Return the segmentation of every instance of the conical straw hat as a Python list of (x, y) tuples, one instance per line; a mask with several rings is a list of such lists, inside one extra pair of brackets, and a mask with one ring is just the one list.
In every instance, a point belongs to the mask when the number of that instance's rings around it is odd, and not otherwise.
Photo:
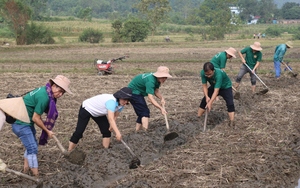
[(18, 97), (14, 98), (9, 98), (0, 100), (0, 109), (6, 113), (7, 114), (17, 119), (27, 123), (31, 123), (30, 122), (26, 107), (22, 97)]
[(0, 132), (3, 126), (6, 121), (6, 117), (3, 111), (0, 109)]

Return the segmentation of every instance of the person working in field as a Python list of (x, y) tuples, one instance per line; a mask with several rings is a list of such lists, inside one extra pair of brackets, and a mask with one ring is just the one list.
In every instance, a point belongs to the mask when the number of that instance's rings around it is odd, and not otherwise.
[(220, 52), (213, 57), (210, 62), (214, 65), (215, 68), (218, 68), (223, 70), (223, 72), (226, 66), (227, 60), (227, 59), (236, 58), (235, 54), (236, 52), (237, 51), (233, 48), (231, 47), (226, 50), (222, 52)]
[(92, 97), (88, 99), (84, 100), (79, 110), (77, 124), (75, 131), (72, 135), (70, 139), (69, 144), (68, 151), (72, 151), (76, 146), (82, 137), (85, 130), (90, 119), (91, 118), (96, 122), (99, 128), (103, 138), (102, 143), (104, 148), (108, 148), (110, 144), (111, 130), (115, 132), (117, 140), (121, 141), (122, 136), (118, 128), (116, 123), (116, 119), (121, 111), (123, 110), (124, 106), (128, 104), (129, 100), (132, 96), (132, 91), (129, 87), (124, 87), (118, 91), (113, 94), (103, 94)]
[[(52, 137), (55, 134), (52, 131), (56, 120), (58, 116), (58, 112), (56, 107), (56, 103), (57, 99), (63, 96), (65, 92), (72, 94), (69, 88), (70, 83), (69, 79), (62, 75), (58, 75), (55, 79), (50, 79), (48, 83), (44, 86), (35, 89), (24, 96), (23, 99), (27, 110), (30, 123), (27, 123), (17, 119), (12, 125), (12, 130), (18, 137), (21, 141), (25, 147), (24, 160), (24, 172), (26, 173), (30, 168), (34, 176), (39, 176), (38, 167), (38, 144), (36, 138), (36, 130), (34, 124), (35, 124), (43, 130), (39, 139), (39, 144), (44, 146), (47, 142), (47, 139)], [(46, 112), (47, 116), (44, 122), (41, 117), (44, 112)]]
[(275, 77), (277, 79), (279, 79), (281, 74), (281, 63), (286, 64), (284, 65), (288, 66), (284, 61), (283, 63), (283, 58), (285, 54), (287, 49), (289, 48), (293, 48), (293, 46), (291, 45), (293, 45), (291, 41), (289, 41), (284, 44), (279, 44), (281, 45), (276, 46), (273, 60), (274, 60)]
[[(262, 50), (261, 45), (259, 42), (254, 42), (254, 44), (247, 47), (238, 52), (240, 57), (241, 57), (243, 63), (237, 76), (235, 85), (233, 86), (237, 89), (243, 77), (246, 73), (250, 73), (251, 88), (253, 93), (255, 93), (256, 83), (256, 76), (254, 75), (256, 72), (256, 70), (259, 66), (262, 59), (262, 55), (261, 50)], [(244, 59), (242, 54), (246, 54)], [(249, 68), (245, 65), (246, 63), (249, 67)]]
[[(149, 100), (154, 106), (160, 110), (163, 115), (167, 113), (164, 107), (165, 103), (165, 100), (160, 92), (159, 88), (168, 78), (173, 77), (169, 73), (169, 69), (164, 66), (160, 66), (155, 73), (146, 73), (140, 74), (134, 77), (129, 84), (128, 87), (132, 89), (132, 93), (133, 93), (132, 97), (130, 101), (137, 115), (136, 126), (136, 131), (140, 131), (141, 127), (147, 131), (149, 122), (150, 115), (150, 111), (148, 107), (144, 97), (147, 96)], [(155, 96), (160, 99), (160, 104), (154, 99), (154, 95)]]
[[(212, 108), (212, 105), (218, 95), (222, 96), (226, 103), (229, 119), (230, 120), (228, 124), (230, 126), (235, 126), (234, 121), (235, 108), (233, 100), (232, 83), (230, 79), (224, 71), (218, 68), (214, 68), (213, 64), (209, 62), (206, 62), (203, 67), (203, 70), (200, 71), (200, 76), (202, 81), (202, 85), (204, 96), (201, 101), (198, 111), (198, 115), (199, 117), (203, 115), (204, 112), (205, 114), (206, 108), (209, 112)], [(208, 83), (210, 84), (209, 88), (207, 84)]]

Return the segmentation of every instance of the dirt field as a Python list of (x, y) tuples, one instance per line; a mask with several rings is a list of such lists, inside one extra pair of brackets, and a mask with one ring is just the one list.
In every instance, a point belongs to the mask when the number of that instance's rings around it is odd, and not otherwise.
[[(127, 106), (117, 121), (124, 140), (141, 161), (141, 166), (136, 169), (129, 169), (129, 165), (133, 157), (123, 144), (113, 138), (111, 148), (105, 150), (102, 146), (102, 139), (98, 129), (94, 122), (91, 120), (77, 148), (88, 155), (82, 165), (72, 164), (64, 157), (52, 138), (46, 146), (40, 146), (38, 156), (40, 174), (44, 187), (81, 188), (86, 187), (117, 188), (196, 187), (237, 187), (250, 188), (254, 187), (285, 188), (294, 188), (300, 176), (300, 127), (299, 77), (294, 78), (285, 70), (280, 80), (274, 80), (273, 65), (271, 61), (264, 62), (257, 73), (269, 88), (269, 92), (264, 95), (252, 95), (249, 75), (244, 76), (240, 87), (241, 99), (235, 100), (236, 114), (236, 129), (227, 126), (228, 121), (225, 102), (222, 98), (214, 103), (212, 111), (208, 115), (208, 130), (203, 132), (204, 117), (196, 117), (198, 106), (203, 96), (199, 74), (204, 62), (209, 61), (214, 54), (230, 47), (225, 44), (221, 48), (182, 47), (174, 45), (139, 47), (129, 46), (117, 47), (105, 47), (93, 46), (61, 48), (57, 46), (49, 47), (37, 47), (30, 49), (18, 47), (1, 47), (0, 52), (2, 70), (0, 91), (3, 99), (9, 93), (20, 94), (42, 85), (58, 74), (63, 74), (71, 80), (73, 95), (66, 94), (58, 100), (59, 118), (53, 130), (66, 149), (69, 138), (75, 129), (78, 110), (83, 100), (101, 93), (112, 93), (128, 84), (133, 76), (144, 71), (155, 71), (158, 66), (164, 65), (169, 67), (173, 76), (160, 88), (167, 102), (166, 107), (171, 131), (178, 133), (180, 137), (165, 143), (163, 139), (166, 132), (166, 123), (163, 115), (150, 104), (151, 116), (149, 132), (135, 132), (135, 115), (131, 106)], [(21, 172), (23, 168), (23, 156), (24, 148), (12, 131), (10, 125), (6, 124), (0, 133), (0, 158), (7, 164), (8, 168)], [(131, 56), (124, 61), (116, 64), (116, 74), (107, 76), (98, 76), (96, 70), (92, 68), (92, 63), (95, 58), (107, 59), (124, 55)], [(8, 173), (0, 173), (0, 187), (36, 187), (36, 182)], [(228, 62), (226, 71), (233, 81), (239, 70), (240, 58)], [(286, 53), (293, 60), (292, 67), (295, 72), (300, 71), (298, 48), (293, 48)], [(272, 59), (273, 47), (268, 47), (264, 52), (263, 58)], [(257, 91), (264, 89), (263, 85), (257, 80)], [(39, 137), (41, 131), (37, 128)]]

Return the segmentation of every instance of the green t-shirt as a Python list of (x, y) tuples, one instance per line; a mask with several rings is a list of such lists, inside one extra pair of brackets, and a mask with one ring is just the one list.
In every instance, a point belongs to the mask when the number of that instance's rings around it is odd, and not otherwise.
[(132, 93), (134, 94), (146, 96), (149, 94), (155, 95), (154, 94), (156, 89), (160, 87), (160, 83), (158, 82), (156, 77), (152, 74), (154, 73), (143, 73), (145, 74), (140, 74), (134, 77), (129, 84), (128, 87), (132, 89)]
[(245, 48), (240, 51), (242, 54), (246, 54), (245, 59), (247, 65), (252, 69), (254, 68), (258, 60), (260, 62), (262, 59), (262, 53), (260, 51), (256, 51), (254, 54), (253, 51), (251, 47), (247, 47)]
[(205, 74), (204, 70), (202, 70), (200, 71), (200, 75), (202, 82), (202, 84), (206, 84), (208, 81), (212, 87), (222, 89), (226, 89), (232, 87), (232, 83), (230, 79), (224, 71), (220, 69), (216, 68), (215, 67), (214, 75), (210, 78), (206, 77)]
[(213, 57), (210, 62), (214, 65), (215, 68), (224, 69), (226, 66), (227, 59), (225, 50), (224, 52), (220, 52)]
[(48, 106), (49, 104), (49, 98), (45, 86), (40, 87), (30, 92), (23, 97), (26, 107), (30, 121), (30, 124), (23, 122), (19, 120), (16, 121), (17, 124), (28, 125), (34, 125), (34, 123), (32, 120), (32, 119), (34, 112), (35, 112), (40, 115), (42, 115)]

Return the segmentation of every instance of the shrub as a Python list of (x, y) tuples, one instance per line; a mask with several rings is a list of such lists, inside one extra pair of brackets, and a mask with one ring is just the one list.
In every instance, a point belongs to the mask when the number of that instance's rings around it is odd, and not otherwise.
[(122, 30), (122, 35), (125, 39), (126, 42), (143, 42), (147, 37), (149, 33), (150, 29), (148, 22), (138, 19), (134, 19), (134, 18), (129, 20), (124, 23), (124, 27)]
[(123, 27), (123, 24), (121, 20), (117, 20), (113, 22), (112, 25), (113, 33), (112, 38), (112, 42), (122, 42), (122, 41), (121, 37), (122, 39), (121, 31)]
[(268, 35), (271, 36), (276, 37), (280, 36), (282, 31), (281, 30), (279, 27), (275, 26), (270, 26), (272, 27), (267, 28), (265, 32), (267, 36)]
[(14, 33), (7, 27), (5, 27), (1, 28), (0, 26), (0, 34), (1, 38), (14, 38)]
[(96, 30), (92, 28), (89, 28), (85, 29), (79, 37), (79, 41), (81, 42), (85, 42), (96, 43), (102, 42), (104, 41), (104, 37), (102, 32), (98, 30)]
[(55, 40), (53, 38), (53, 32), (48, 28), (42, 25), (38, 25), (32, 22), (31, 23), (30, 25), (29, 23), (26, 29), (26, 43), (27, 45), (32, 44), (51, 44), (55, 43)]
[(293, 39), (296, 40), (300, 40), (300, 31), (296, 32), (293, 36)]

